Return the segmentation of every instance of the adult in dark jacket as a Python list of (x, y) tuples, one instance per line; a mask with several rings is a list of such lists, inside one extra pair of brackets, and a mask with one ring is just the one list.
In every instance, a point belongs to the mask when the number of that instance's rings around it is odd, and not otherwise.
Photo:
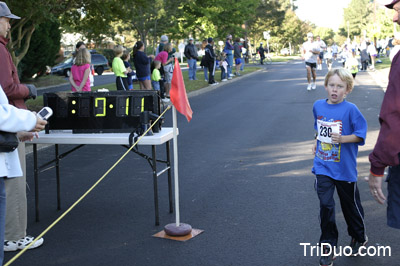
[(189, 74), (189, 80), (197, 80), (196, 76), (197, 64), (198, 56), (197, 49), (193, 43), (193, 41), (194, 41), (192, 37), (189, 38), (189, 42), (185, 47), (184, 54), (187, 59), (189, 67), (188, 76)]
[(206, 64), (209, 71), (209, 84), (212, 85), (219, 84), (214, 80), (216, 61), (216, 56), (213, 48), (214, 42), (212, 37), (208, 38), (208, 43), (205, 49), (205, 64)]
[(263, 43), (261, 42), (259, 47), (258, 50), (260, 57), (260, 61), (262, 65), (264, 64), (263, 61), (265, 58), (265, 51), (263, 47)]
[[(400, 143), (399, 139), (400, 133), (400, 85), (399, 81), (400, 73), (400, 52), (394, 57), (391, 66), (388, 85), (383, 101), (379, 117), (381, 126), (377, 142), (372, 152), (369, 156), (369, 160), (371, 164), (370, 170), (369, 181), (370, 192), (378, 203), (383, 204), (386, 200), (382, 190), (382, 184), (385, 167), (390, 166), (387, 178), (388, 186), (387, 209), (387, 225), (394, 228), (400, 229)], [(395, 0), (385, 6), (396, 11), (392, 20), (400, 25), (400, 0)]]

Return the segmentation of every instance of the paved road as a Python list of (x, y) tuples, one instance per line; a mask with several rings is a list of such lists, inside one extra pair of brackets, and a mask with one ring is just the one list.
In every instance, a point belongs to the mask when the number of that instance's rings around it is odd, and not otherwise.
[[(26, 252), (14, 265), (72, 265), (76, 266), (131, 265), (145, 266), (150, 265), (198, 266), (207, 265), (318, 265), (318, 256), (310, 256), (308, 249), (306, 257), (301, 243), (317, 244), (319, 237), (318, 200), (313, 187), (314, 178), (310, 172), (312, 164), (311, 146), (313, 137), (312, 103), (326, 96), (322, 77), (326, 70), (320, 71), (316, 91), (306, 91), (305, 69), (302, 64), (293, 63), (268, 66), (268, 69), (219, 86), (208, 92), (189, 99), (194, 112), (193, 119), (189, 124), (181, 115), (178, 122), (179, 130), (181, 220), (205, 231), (194, 239), (184, 242), (153, 238), (153, 234), (162, 230), (161, 226), (154, 226), (151, 173), (146, 161), (133, 154), (127, 158), (81, 203), (45, 236), (44, 247)], [(368, 174), (368, 155), (373, 147), (379, 127), (378, 116), (383, 93), (367, 73), (359, 73), (354, 91), (348, 97), (349, 101), (356, 103), (368, 121), (369, 127), (367, 144), (359, 150), (359, 186), (366, 217), (367, 232), (371, 245), (391, 246), (392, 256), (359, 257), (355, 258), (341, 257), (336, 260), (335, 265), (397, 265), (400, 258), (399, 232), (386, 226), (385, 208), (374, 202), (369, 194), (367, 184), (361, 179)], [(89, 146), (71, 154), (62, 161), (62, 205), (65, 210), (106, 171), (125, 150), (119, 147)], [(41, 174), (41, 222), (34, 223), (32, 171), (32, 157), (28, 156), (29, 204), (29, 233), (37, 235), (62, 213), (56, 211), (54, 169)], [(168, 208), (165, 178), (160, 178), (160, 225), (174, 222), (174, 215), (168, 213)], [(344, 246), (349, 243), (343, 216), (338, 205), (337, 220), (340, 234), (339, 245)], [(40, 152), (41, 159), (48, 158), (53, 150), (44, 150)], [(171, 125), (171, 115), (167, 115), (166, 127)], [(14, 254), (7, 253), (6, 261)]]

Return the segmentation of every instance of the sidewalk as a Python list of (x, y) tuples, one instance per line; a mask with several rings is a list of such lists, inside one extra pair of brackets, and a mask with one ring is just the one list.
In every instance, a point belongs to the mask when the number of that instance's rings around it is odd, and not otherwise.
[(388, 84), (388, 79), (390, 70), (390, 66), (389, 68), (381, 69), (382, 70), (369, 71), (368, 73), (383, 90), (385, 92)]

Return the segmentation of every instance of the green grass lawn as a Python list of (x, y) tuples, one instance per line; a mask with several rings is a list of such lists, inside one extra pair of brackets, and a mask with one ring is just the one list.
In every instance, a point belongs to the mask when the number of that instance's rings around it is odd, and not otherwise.
[(391, 66), (391, 62), (389, 57), (381, 57), (376, 59), (379, 59), (383, 62), (381, 63), (375, 63), (375, 69), (378, 70), (388, 68)]

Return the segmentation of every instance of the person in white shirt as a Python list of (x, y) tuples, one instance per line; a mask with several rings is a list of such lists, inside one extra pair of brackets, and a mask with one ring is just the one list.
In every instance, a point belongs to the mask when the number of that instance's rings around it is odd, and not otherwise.
[(316, 36), (316, 42), (318, 43), (320, 50), (319, 57), (318, 55), (317, 62), (317, 70), (322, 70), (322, 61), (324, 57), (324, 52), (326, 49), (326, 45), (324, 41), (322, 40), (321, 40), (320, 36)]
[[(307, 34), (307, 37), (308, 41), (303, 43), (302, 50), (302, 57), (305, 61), (305, 64), (307, 72), (307, 77), (308, 85), (307, 89), (308, 91), (312, 89), (315, 90), (316, 88), (316, 73), (315, 68), (316, 70), (317, 59), (320, 52), (319, 44), (316, 42), (314, 42), (313, 34), (311, 32)], [(311, 85), (311, 74), (313, 79), (313, 83)]]

